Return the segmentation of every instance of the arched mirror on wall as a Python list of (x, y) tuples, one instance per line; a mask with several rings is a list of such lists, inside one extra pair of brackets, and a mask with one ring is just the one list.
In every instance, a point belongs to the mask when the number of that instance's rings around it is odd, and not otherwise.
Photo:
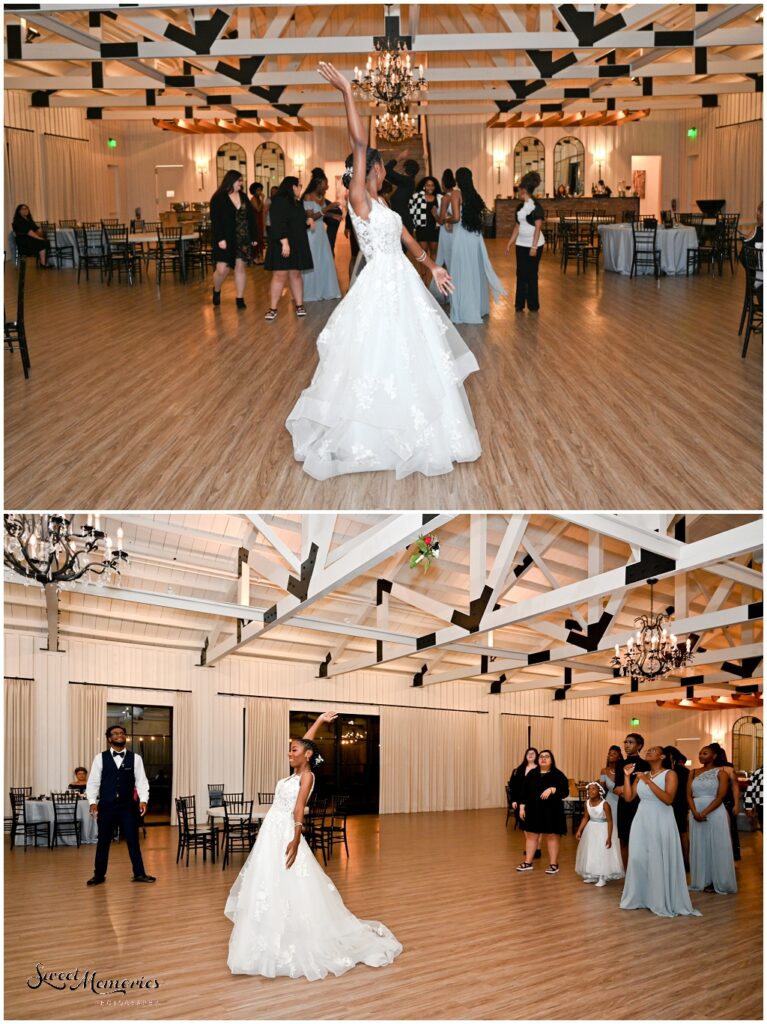
[(536, 171), (540, 176), (542, 185), (545, 180), (545, 148), (540, 139), (529, 136), (519, 140), (514, 149), (514, 185), (518, 186), (521, 179), (527, 172)]
[(280, 145), (274, 142), (264, 142), (258, 146), (255, 152), (255, 173), (254, 178), (255, 182), (263, 184), (267, 196), (271, 187), (279, 184), (285, 176), (285, 158), (284, 153)]
[(755, 717), (748, 716), (738, 719), (733, 725), (733, 764), (736, 771), (746, 771), (751, 773), (762, 764), (763, 752), (763, 724), (761, 720)]
[(218, 150), (216, 156), (217, 184), (220, 186), (226, 173), (230, 170), (240, 171), (247, 185), (247, 163), (245, 150), (239, 144), (232, 142), (226, 142)]
[(583, 143), (575, 137), (564, 137), (557, 142), (554, 149), (554, 191), (556, 196), (560, 186), (564, 185), (569, 195), (582, 195), (584, 190), (585, 162), (585, 153)]

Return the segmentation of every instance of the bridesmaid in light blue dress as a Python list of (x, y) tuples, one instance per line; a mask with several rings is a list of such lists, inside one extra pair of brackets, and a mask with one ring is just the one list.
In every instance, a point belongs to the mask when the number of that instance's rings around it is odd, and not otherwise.
[(332, 299), (339, 299), (341, 295), (333, 254), (323, 220), (323, 210), (313, 189), (320, 185), (320, 179), (312, 179), (303, 199), (303, 205), (308, 217), (313, 217), (314, 227), (307, 232), (313, 263), (313, 270), (302, 272), (304, 302)]
[(688, 802), (690, 809), (690, 889), (694, 891), (706, 890), (724, 894), (737, 892), (737, 885), (728, 814), (723, 802), (731, 783), (725, 769), (714, 765), (715, 752), (707, 745), (700, 750), (699, 757), (702, 768), (690, 773), (688, 785)]
[(456, 174), (457, 185), (452, 194), (448, 219), (453, 225), (451, 251), (449, 259), (450, 273), (455, 289), (451, 297), (450, 318), (454, 323), (466, 323), (481, 324), (490, 311), (489, 290), (493, 292), (495, 301), (507, 294), (490, 262), (482, 234), (482, 215), (485, 208), (483, 200), (474, 187), (471, 171), (467, 168), (459, 168)]
[(613, 821), (617, 831), (617, 820), (619, 797), (614, 793), (615, 785), (615, 769), (616, 765), (623, 762), (623, 753), (621, 749), (618, 745), (611, 745), (608, 751), (606, 763), (600, 774), (599, 779), (606, 791), (606, 798), (610, 807), (613, 817)]
[(661, 747), (653, 746), (644, 754), (651, 771), (633, 775), (634, 764), (625, 765), (624, 795), (630, 799), (638, 795), (639, 805), (631, 827), (628, 864), (620, 908), (629, 910), (645, 908), (662, 917), (701, 915), (692, 906), (688, 891), (681, 846), (672, 804), (677, 784), (677, 774), (667, 768), (668, 762)]

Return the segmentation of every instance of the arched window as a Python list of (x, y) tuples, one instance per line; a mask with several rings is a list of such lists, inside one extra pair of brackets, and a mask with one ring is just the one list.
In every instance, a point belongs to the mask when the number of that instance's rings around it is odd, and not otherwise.
[(733, 740), (732, 761), (736, 771), (746, 771), (750, 773), (762, 764), (763, 746), (763, 724), (761, 720), (755, 717), (750, 716), (737, 719), (733, 726)]
[(231, 170), (240, 171), (247, 187), (247, 166), (245, 150), (239, 144), (232, 142), (225, 142), (218, 150), (216, 156), (217, 185), (220, 186), (226, 173)]
[(255, 162), (255, 173), (254, 178), (255, 182), (263, 184), (265, 193), (269, 195), (270, 188), (279, 184), (285, 176), (285, 158), (284, 153), (280, 145), (274, 142), (263, 142), (256, 149), (254, 158)]
[(514, 149), (514, 186), (518, 186), (522, 177), (530, 171), (535, 171), (540, 175), (542, 187), (545, 179), (545, 148), (540, 139), (529, 136), (519, 140)]
[(585, 162), (585, 153), (583, 143), (575, 137), (565, 137), (557, 142), (554, 149), (554, 191), (556, 195), (561, 185), (565, 186), (569, 195), (582, 195), (584, 188)]

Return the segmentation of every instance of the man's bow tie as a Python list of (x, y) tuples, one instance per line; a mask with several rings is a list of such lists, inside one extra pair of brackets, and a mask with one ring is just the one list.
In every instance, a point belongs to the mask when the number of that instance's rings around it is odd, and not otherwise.
[(125, 754), (125, 752), (113, 751), (113, 757), (123, 757)]

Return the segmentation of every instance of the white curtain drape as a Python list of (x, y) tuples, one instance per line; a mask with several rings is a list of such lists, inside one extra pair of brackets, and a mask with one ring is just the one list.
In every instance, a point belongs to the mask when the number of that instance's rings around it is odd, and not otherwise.
[(502, 718), (502, 722), (505, 772), (504, 782), (508, 781), (512, 771), (521, 762), (528, 745), (527, 741), (529, 720), (527, 716), (504, 714)]
[(287, 775), (289, 770), (287, 756), (290, 735), (289, 714), (289, 702), (285, 700), (262, 698), (247, 698), (246, 703), (246, 741), (244, 791), (246, 799), (258, 800), (258, 792), (273, 792), (277, 781)]
[(91, 215), (89, 202), (85, 207), (82, 200), (84, 191), (89, 191), (87, 179), (91, 161), (88, 142), (48, 135), (43, 137), (43, 172), (46, 210), (51, 212), (47, 216), (55, 220), (87, 217)]
[(42, 190), (40, 186), (40, 173), (37, 137), (34, 132), (7, 127), (5, 133), (5, 213), (6, 237), (11, 230), (14, 209), (21, 203), (28, 204), (35, 219), (43, 219), (46, 215), (42, 205)]
[(566, 719), (563, 724), (565, 749), (558, 765), (567, 776), (575, 781), (595, 779), (606, 761), (607, 749), (611, 742), (608, 722)]
[(5, 724), (5, 754), (4, 758), (5, 780), (5, 801), (6, 813), (10, 813), (8, 793), (11, 787), (33, 786), (33, 742), (34, 702), (33, 679), (5, 678), (5, 698), (4, 702)]
[(480, 752), (484, 715), (456, 711), (382, 707), (380, 719), (380, 813), (393, 813), (468, 809), (479, 806), (482, 788)]
[[(547, 749), (551, 749), (553, 729), (553, 719), (544, 717), (532, 716), (529, 718), (531, 733), (530, 745), (538, 750)], [(556, 760), (558, 755), (558, 751), (553, 751)]]
[(89, 771), (94, 757), (99, 751), (104, 749), (106, 742), (104, 734), (107, 720), (107, 689), (102, 686), (83, 684), (74, 684), (69, 686), (70, 704), (70, 753), (73, 766), (85, 766)]
[(196, 770), (195, 745), (194, 707), (191, 693), (176, 692), (173, 713), (173, 804), (171, 810), (171, 821), (176, 824), (175, 799), (179, 796), (187, 796), (194, 793), (194, 782)]

